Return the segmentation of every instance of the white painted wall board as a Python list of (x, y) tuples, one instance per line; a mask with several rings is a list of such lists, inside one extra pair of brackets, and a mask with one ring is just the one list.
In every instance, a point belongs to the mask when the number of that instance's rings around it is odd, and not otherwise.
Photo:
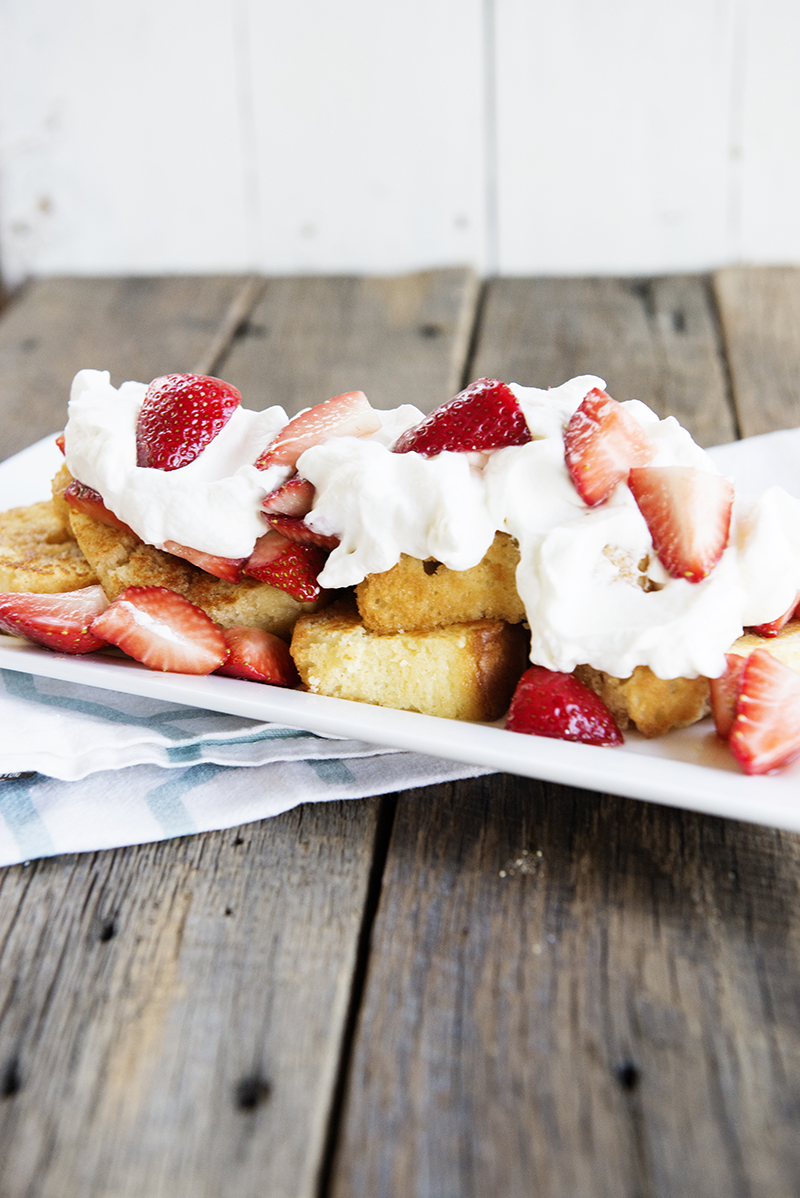
[(672, 0), (671, 4), (625, 0), (601, 3), (596, 0), (496, 0), (499, 257), (501, 273), (640, 273), (703, 268), (730, 258), (728, 222), (731, 100), (730, 75), (736, 0)]
[(484, 258), (484, 85), (481, 0), (337, 0), (301, 5), (249, 2), (252, 83), (262, 237), (260, 265), (269, 271), (387, 271), (409, 269), (413, 264), (440, 265), (469, 262), (481, 266)]

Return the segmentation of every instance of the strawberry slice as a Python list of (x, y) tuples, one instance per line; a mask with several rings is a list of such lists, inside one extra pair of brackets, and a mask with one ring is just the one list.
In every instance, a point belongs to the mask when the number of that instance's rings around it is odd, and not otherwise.
[(771, 638), (776, 637), (781, 630), (791, 619), (795, 614), (799, 606), (800, 594), (798, 594), (790, 607), (780, 616), (774, 620), (757, 626), (750, 627), (749, 631), (766, 638)]
[(417, 425), (401, 434), (394, 446), (394, 453), (416, 452), (428, 458), (444, 451), (460, 452), (483, 451), (530, 442), (532, 438), (522, 411), (510, 388), (500, 380), (481, 378), (471, 384), (452, 399), (439, 406)]
[(570, 420), (565, 433), (565, 461), (573, 483), (586, 504), (592, 507), (602, 503), (627, 475), (632, 467), (645, 466), (653, 457), (656, 451), (654, 443), (648, 434), (621, 404), (596, 387), (588, 393)]
[(299, 475), (295, 475), (284, 484), (268, 494), (263, 501), (262, 508), (267, 513), (276, 513), (290, 516), (303, 517), (313, 508), (316, 490), (313, 484)]
[(609, 709), (597, 695), (578, 679), (570, 674), (552, 671), (540, 666), (532, 666), (522, 675), (513, 697), (505, 726), (508, 730), (547, 737), (592, 744), (610, 746), (623, 744), (623, 737)]
[(717, 733), (721, 739), (727, 740), (735, 717), (737, 700), (741, 688), (743, 672), (748, 659), (746, 655), (726, 654), (726, 672), (718, 678), (710, 679), (710, 696), (712, 712)]
[(129, 526), (122, 521), (105, 505), (101, 495), (95, 490), (77, 480), (73, 479), (64, 490), (64, 498), (70, 507), (91, 517), (100, 523), (127, 532), (131, 532)]
[(288, 540), (296, 544), (305, 545), (315, 545), (327, 550), (332, 550), (340, 544), (340, 537), (333, 535), (326, 535), (315, 531), (301, 518), (274, 513), (266, 513), (267, 523)]
[(241, 395), (236, 388), (216, 378), (191, 374), (173, 374), (155, 379), (149, 385), (139, 415), (136, 432), (137, 465), (167, 471), (174, 470), (190, 464), (219, 433), (240, 405)]
[(336, 396), (301, 413), (288, 422), (274, 440), (268, 445), (255, 462), (256, 468), (264, 470), (273, 465), (295, 466), (299, 457), (305, 450), (334, 436), (348, 436), (361, 437), (377, 431), (381, 426), (381, 419), (362, 391), (354, 391)]
[(711, 572), (721, 557), (728, 540), (734, 492), (732, 484), (724, 477), (694, 468), (695, 467), (644, 467), (631, 469), (629, 480), (630, 489), (647, 524), (655, 550), (663, 566), (672, 577), (685, 578), (694, 583), (701, 581)]
[(225, 661), (228, 651), (222, 632), (206, 613), (176, 592), (161, 586), (134, 587), (126, 589), (93, 623), (92, 631), (151, 669), (189, 674), (205, 675), (215, 670)]
[(21, 636), (59, 652), (75, 654), (87, 653), (103, 645), (106, 639), (90, 630), (92, 623), (109, 605), (100, 585), (94, 585), (76, 591), (51, 594), (25, 593), (0, 593), (0, 628), (13, 635)]
[(322, 593), (316, 578), (323, 568), (327, 555), (324, 550), (314, 545), (293, 544), (273, 529), (257, 540), (253, 553), (244, 566), (244, 573), (285, 591), (300, 601), (312, 601)]
[(55, 442), (57, 446), (63, 455), (65, 455), (65, 434), (66, 433), (62, 432), (55, 437)]
[(207, 573), (232, 583), (238, 583), (241, 579), (243, 566), (247, 559), (243, 558), (235, 559), (214, 555), (169, 540), (163, 543), (165, 551), (190, 562)]
[(290, 687), (299, 684), (299, 677), (287, 644), (274, 634), (254, 627), (237, 626), (222, 630), (229, 652), (228, 658), (215, 672), (228, 676)]
[(757, 649), (747, 658), (729, 739), (731, 750), (745, 772), (751, 775), (767, 773), (787, 764), (800, 753), (800, 674), (775, 658), (765, 649)]

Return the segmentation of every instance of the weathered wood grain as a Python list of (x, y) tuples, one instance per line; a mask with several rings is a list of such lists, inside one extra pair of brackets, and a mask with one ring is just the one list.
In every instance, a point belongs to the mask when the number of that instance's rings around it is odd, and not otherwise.
[(714, 283), (729, 360), (741, 434), (746, 436), (797, 426), (800, 422), (800, 267), (729, 267), (715, 273)]
[(465, 269), (449, 269), (388, 278), (325, 277), (268, 278), (261, 299), (218, 368), (225, 378), (241, 389), (246, 406), (258, 409), (277, 402), (291, 414), (343, 392), (361, 388), (374, 406), (383, 409), (410, 402), (426, 411), (452, 396), (459, 389), (474, 318), (478, 287), (474, 273)]
[(798, 904), (800, 838), (740, 824), (505, 776), (401, 796), (387, 864), (347, 1100), (347, 1120), (334, 1171), (333, 1198), (502, 1194), (511, 1198), (617, 1198), (621, 1195), (673, 1198), (783, 1198), (800, 1190), (800, 1140), (795, 1133), (800, 1089), (800, 948)]
[(531, 386), (552, 387), (573, 376), (589, 372), (605, 379), (610, 393), (619, 400), (641, 399), (662, 416), (675, 415), (702, 445), (722, 444), (736, 438), (735, 424), (726, 391), (726, 376), (719, 350), (719, 339), (707, 281), (699, 277), (680, 276), (648, 280), (590, 279), (498, 279), (489, 284), (472, 376), (496, 376)]
[(130, 378), (146, 382), (162, 373), (211, 368), (218, 356), (256, 297), (252, 280), (241, 277), (164, 277), (160, 278), (92, 279), (54, 278), (35, 281), (10, 303), (0, 319), (0, 460), (64, 425), (70, 383), (77, 369), (87, 367), (109, 370), (114, 386)]
[(162, 1198), (217, 1198), (221, 1195), (315, 1195), (367, 890), (378, 800), (305, 807), (261, 824), (139, 848), (47, 860), (0, 873), (0, 1192), (1, 1198), (130, 1195)]

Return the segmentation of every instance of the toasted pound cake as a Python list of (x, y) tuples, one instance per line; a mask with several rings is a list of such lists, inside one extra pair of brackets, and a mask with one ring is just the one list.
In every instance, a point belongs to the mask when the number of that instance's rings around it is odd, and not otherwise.
[(98, 581), (96, 573), (83, 554), (52, 499), (0, 513), (0, 591), (15, 592), (57, 593), (70, 591), (94, 584)]

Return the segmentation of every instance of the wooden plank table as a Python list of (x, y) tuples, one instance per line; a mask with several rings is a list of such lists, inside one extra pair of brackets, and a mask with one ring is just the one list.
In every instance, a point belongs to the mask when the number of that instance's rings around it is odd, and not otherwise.
[[(606, 1198), (785, 1198), (800, 1192), (800, 836), (502, 774), (373, 800), (307, 806), (261, 824), (152, 845), (42, 860), (0, 872), (0, 1198), (250, 1198), (484, 1198)], [(15, 297), (0, 318), (0, 459), (61, 426), (69, 380), (79, 366), (110, 368), (114, 382), (192, 368), (217, 372), (243, 388), (251, 406), (280, 401), (292, 411), (345, 389), (363, 387), (378, 407), (408, 400), (428, 409), (481, 373), (546, 386), (586, 370), (606, 377), (613, 394), (676, 413), (704, 445), (800, 422), (800, 272), (730, 269), (709, 277), (638, 280), (495, 280), (480, 289), (468, 270), (429, 272), (398, 279), (204, 279), (40, 280)]]

